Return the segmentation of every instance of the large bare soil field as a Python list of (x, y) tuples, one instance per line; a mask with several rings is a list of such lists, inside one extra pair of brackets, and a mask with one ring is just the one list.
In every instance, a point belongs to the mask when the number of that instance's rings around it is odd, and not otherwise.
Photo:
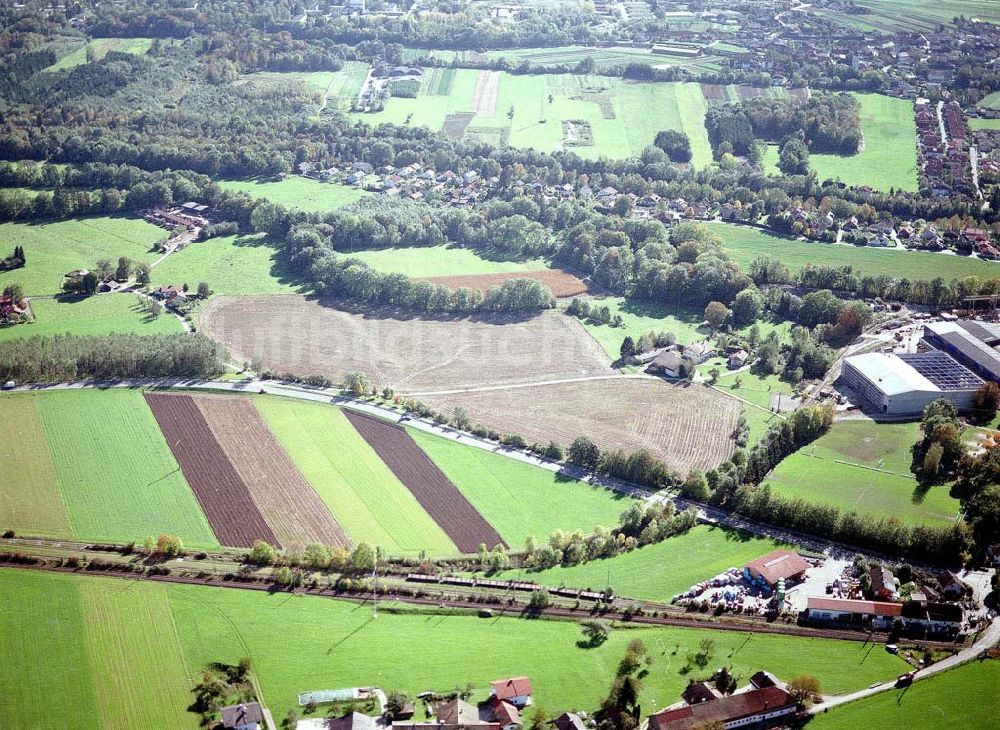
[(402, 392), (454, 389), (613, 374), (606, 354), (576, 320), (553, 311), (522, 319), (509, 316), (442, 317), (420, 317), (394, 311), (354, 309), (339, 303), (337, 308), (303, 296), (218, 297), (201, 310), (201, 330), (227, 346), (235, 358), (247, 361), (256, 360), (276, 371), (305, 375), (320, 374), (339, 382), (347, 371), (362, 370), (379, 386), (388, 385)]
[(656, 379), (617, 378), (609, 379), (447, 394), (418, 396), (420, 400), (448, 414), (456, 407), (465, 408), (471, 420), (501, 432), (521, 434), (528, 442), (554, 440), (565, 448), (579, 435), (588, 435), (601, 449), (620, 448), (629, 451), (645, 447), (685, 477), (690, 468), (706, 469), (717, 465), (731, 454), (733, 446), (732, 436), (741, 408), (737, 401), (702, 385), (677, 385)]

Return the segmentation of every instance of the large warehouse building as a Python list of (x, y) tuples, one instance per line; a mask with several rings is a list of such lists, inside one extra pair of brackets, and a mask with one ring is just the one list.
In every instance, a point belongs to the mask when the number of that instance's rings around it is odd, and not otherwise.
[(972, 407), (976, 390), (987, 380), (1000, 382), (1000, 351), (994, 348), (1000, 346), (1000, 325), (962, 320), (955, 322), (936, 322), (925, 325), (921, 343), (927, 351), (917, 353), (899, 354), (869, 353), (845, 358), (840, 382), (851, 390), (857, 405), (874, 412), (894, 416), (920, 415), (927, 404), (938, 398), (948, 399), (964, 410)]

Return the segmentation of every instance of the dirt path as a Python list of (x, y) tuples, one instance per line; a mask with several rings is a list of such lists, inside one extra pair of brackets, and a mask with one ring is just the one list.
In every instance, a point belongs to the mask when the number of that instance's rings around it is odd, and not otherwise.
[(496, 107), (500, 77), (500, 71), (480, 71), (475, 87), (472, 104), (472, 110), (476, 115), (485, 116), (494, 116), (496, 112)]

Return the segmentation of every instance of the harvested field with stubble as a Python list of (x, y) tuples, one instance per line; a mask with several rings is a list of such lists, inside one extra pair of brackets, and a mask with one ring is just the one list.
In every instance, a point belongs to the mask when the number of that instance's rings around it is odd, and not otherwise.
[(273, 370), (303, 375), (320, 374), (339, 382), (347, 371), (362, 370), (380, 387), (387, 385), (403, 392), (455, 389), (614, 374), (606, 354), (578, 322), (557, 312), (546, 312), (526, 319), (500, 315), (465, 317), (419, 317), (397, 311), (352, 309), (341, 302), (338, 308), (300, 296), (268, 296), (260, 297), (217, 297), (201, 309), (201, 331), (225, 344), (237, 360), (258, 361)]
[(419, 399), (436, 409), (450, 414), (456, 407), (464, 408), (472, 421), (505, 433), (518, 433), (530, 442), (546, 443), (552, 439), (566, 448), (577, 436), (588, 435), (601, 449), (620, 448), (629, 451), (645, 447), (683, 476), (692, 468), (707, 469), (717, 465), (731, 454), (734, 445), (731, 437), (740, 413), (739, 401), (700, 385), (676, 385), (654, 378), (622, 378), (596, 380), (434, 395), (418, 395)]
[(588, 292), (588, 287), (583, 281), (568, 272), (560, 270), (545, 270), (502, 273), (429, 277), (426, 280), (454, 289), (464, 287), (484, 292), (492, 287), (501, 285), (509, 279), (528, 278), (536, 280), (548, 287), (557, 298), (563, 298), (577, 296)]
[(231, 547), (249, 547), (258, 539), (277, 545), (278, 541), (254, 502), (249, 491), (218, 443), (192, 397), (188, 395), (153, 393), (146, 393), (145, 398), (174, 455), (205, 514), (220, 544)]
[(346, 409), (344, 413), (353, 426), (403, 484), (409, 489), (420, 504), (455, 544), (462, 553), (474, 553), (482, 543), (490, 547), (506, 544), (498, 532), (475, 508), (440, 469), (414, 441), (407, 431), (400, 426)]
[(311, 543), (320, 543), (327, 546), (351, 547), (350, 541), (327, 507), (272, 434), (249, 398), (226, 396), (195, 396), (194, 401), (225, 454), (247, 488), (255, 503), (283, 547), (300, 549)]
[(500, 71), (479, 71), (472, 99), (472, 111), (475, 115), (484, 116), (493, 116), (496, 111), (497, 100), (500, 78)]

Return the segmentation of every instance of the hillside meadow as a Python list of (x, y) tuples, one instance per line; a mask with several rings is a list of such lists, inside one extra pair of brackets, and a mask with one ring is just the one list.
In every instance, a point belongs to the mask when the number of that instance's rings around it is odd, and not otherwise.
[(44, 70), (50, 72), (65, 70), (87, 63), (87, 50), (92, 49), (95, 60), (100, 60), (110, 51), (140, 55), (147, 53), (153, 44), (153, 38), (95, 38), (62, 57), (54, 64)]
[(246, 193), (255, 199), (262, 198), (277, 204), (306, 211), (320, 213), (330, 211), (364, 198), (365, 192), (359, 188), (321, 181), (293, 174), (281, 180), (265, 179), (235, 180), (219, 180), (218, 184), (223, 190), (240, 193)]
[(112, 333), (165, 334), (182, 332), (182, 326), (178, 318), (164, 311), (156, 316), (150, 313), (148, 302), (141, 302), (133, 295), (122, 293), (101, 294), (80, 298), (34, 299), (29, 303), (35, 321), (12, 326), (0, 326), (0, 341), (33, 336), (48, 336), (70, 333), (80, 336), (101, 335)]
[(523, 261), (484, 258), (471, 249), (442, 245), (429, 247), (396, 248), (340, 252), (343, 256), (358, 259), (376, 270), (394, 273), (401, 273), (413, 278), (417, 278), (538, 271), (546, 270), (550, 267), (544, 259), (534, 259)]
[(688, 681), (681, 670), (702, 639), (712, 639), (711, 663), (725, 663), (743, 677), (765, 667), (783, 678), (806, 672), (819, 678), (827, 692), (844, 692), (893, 677), (906, 666), (899, 658), (856, 642), (690, 629), (616, 628), (602, 647), (581, 649), (579, 626), (573, 622), (498, 617), (488, 621), (463, 613), (436, 614), (383, 603), (376, 620), (366, 605), (298, 595), (166, 584), (0, 569), (0, 658), (4, 666), (20, 668), (16, 691), (0, 695), (0, 712), (18, 727), (32, 727), (42, 720), (72, 727), (194, 728), (196, 717), (183, 713), (200, 669), (211, 662), (237, 663), (241, 657), (250, 657), (265, 700), (276, 718), (285, 716), (303, 690), (371, 685), (412, 694), (431, 689), (443, 692), (472, 683), (474, 700), (484, 699), (489, 680), (527, 674), (533, 681), (536, 705), (551, 710), (594, 708), (606, 694), (628, 642), (639, 637), (649, 647), (653, 662), (639, 698), (645, 709), (675, 702)]

